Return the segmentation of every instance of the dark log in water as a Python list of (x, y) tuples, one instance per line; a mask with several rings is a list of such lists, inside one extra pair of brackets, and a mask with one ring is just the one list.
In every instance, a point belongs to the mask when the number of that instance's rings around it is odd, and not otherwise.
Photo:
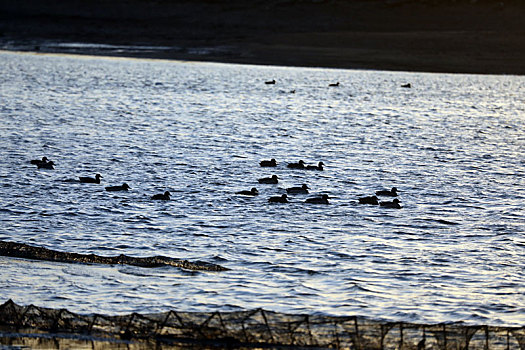
[(0, 255), (20, 258), (71, 263), (111, 264), (124, 264), (149, 268), (165, 266), (171, 266), (193, 270), (216, 271), (225, 271), (229, 269), (218, 265), (199, 261), (193, 262), (161, 256), (148, 257), (142, 258), (123, 255), (108, 257), (101, 256), (93, 254), (84, 254), (61, 252), (41, 247), (32, 246), (20, 243), (0, 241)]

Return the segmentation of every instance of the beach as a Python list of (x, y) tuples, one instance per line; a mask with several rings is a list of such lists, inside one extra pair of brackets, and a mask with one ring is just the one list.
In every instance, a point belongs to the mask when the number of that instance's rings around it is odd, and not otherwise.
[(393, 0), (321, 1), (186, 1), (102, 0), (57, 2), (49, 1), (26, 0), (18, 2), (0, 1), (0, 48), (6, 50), (72, 53), (102, 55), (272, 65), (386, 70), (496, 74), (525, 74), (525, 30), (522, 23), (525, 6), (521, 1), (398, 1)]

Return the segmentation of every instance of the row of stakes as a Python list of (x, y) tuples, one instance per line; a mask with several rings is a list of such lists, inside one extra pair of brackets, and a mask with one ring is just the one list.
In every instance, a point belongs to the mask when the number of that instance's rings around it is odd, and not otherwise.
[[(393, 201), (379, 201), (378, 196), (398, 197), (397, 188), (395, 186), (390, 190), (381, 190), (374, 192), (377, 195), (358, 198), (359, 204), (379, 205), (386, 208), (401, 209), (400, 202), (396, 197)], [(308, 194), (310, 188), (305, 184), (299, 187), (293, 187), (285, 189), (287, 193), (280, 196), (269, 197), (268, 202), (273, 203), (289, 203), (288, 194)], [(324, 171), (324, 165), (322, 161), (315, 165), (308, 165), (302, 160), (298, 161), (300, 162), (287, 164), (287, 168), (301, 170), (309, 170)], [(30, 164), (37, 165), (38, 169), (54, 169), (55, 163), (44, 156), (39, 160), (31, 160)], [(329, 197), (326, 193), (319, 196), (307, 198), (304, 203), (321, 204), (329, 204)], [(79, 177), (79, 183), (91, 183), (100, 184), (101, 175), (96, 173), (95, 177)], [(278, 175), (273, 175), (269, 177), (257, 179), (260, 184), (278, 184)], [(118, 186), (106, 186), (105, 191), (126, 191), (131, 188), (126, 182)], [(170, 200), (171, 193), (168, 190), (163, 193), (151, 196), (151, 200)], [(260, 192), (254, 187), (250, 190), (237, 191), (236, 194), (248, 196), (257, 196)], [(261, 167), (276, 167), (277, 163), (275, 159), (264, 160), (259, 163)]]

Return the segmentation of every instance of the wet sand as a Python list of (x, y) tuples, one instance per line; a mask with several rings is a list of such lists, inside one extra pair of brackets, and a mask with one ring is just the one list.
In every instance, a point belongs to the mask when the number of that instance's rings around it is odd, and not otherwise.
[[(280, 65), (416, 71), (498, 74), (525, 74), (525, 27), (522, 20), (525, 14), (525, 3), (519, 0), (502, 1), (488, 0), (425, 0), (266, 0), (229, 1), (121, 0), (71, 0), (66, 2), (47, 0), (24, 0), (18, 1), (0, 0), (0, 48), (14, 50), (193, 60)], [(98, 44), (92, 46), (72, 45), (72, 43)]]

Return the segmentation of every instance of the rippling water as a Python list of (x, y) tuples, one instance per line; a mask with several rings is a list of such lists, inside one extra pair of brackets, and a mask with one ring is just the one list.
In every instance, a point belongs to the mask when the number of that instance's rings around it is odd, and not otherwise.
[[(216, 263), (232, 269), (226, 272), (189, 272), (174, 268), (147, 269), (138, 267), (65, 264), (0, 257), (0, 298), (18, 303), (70, 309), (75, 312), (121, 313), (175, 310), (202, 311), (264, 308), (281, 312), (350, 315), (418, 322), (465, 321), (469, 323), (522, 326), (525, 318), (525, 151), (525, 77), (407, 73), (272, 67), (24, 54), (0, 52), (0, 130), (2, 166), (0, 170), (0, 239), (84, 254), (148, 256), (159, 255)], [(331, 205), (305, 205), (305, 195), (293, 195), (289, 204), (269, 204), (266, 199), (302, 182), (311, 186), (311, 194), (328, 193)], [(357, 205), (357, 198), (397, 185), (403, 210)], [(325, 172), (289, 170), (286, 163), (302, 159), (311, 164), (324, 161)], [(27, 161), (45, 156), (57, 163), (55, 170), (38, 170)], [(103, 185), (74, 183), (69, 180), (101, 173)], [(259, 185), (256, 179), (274, 174), (281, 178), (279, 185)], [(104, 185), (130, 184), (130, 192), (104, 192)], [(149, 196), (169, 190), (173, 195), (170, 202), (150, 201)], [(256, 186), (261, 195), (248, 199), (233, 193)], [(280, 163), (276, 169), (258, 167), (259, 160), (274, 158)], [(327, 85), (340, 80), (338, 89)], [(276, 78), (277, 85), (263, 84)], [(410, 81), (412, 89), (400, 87)]]

